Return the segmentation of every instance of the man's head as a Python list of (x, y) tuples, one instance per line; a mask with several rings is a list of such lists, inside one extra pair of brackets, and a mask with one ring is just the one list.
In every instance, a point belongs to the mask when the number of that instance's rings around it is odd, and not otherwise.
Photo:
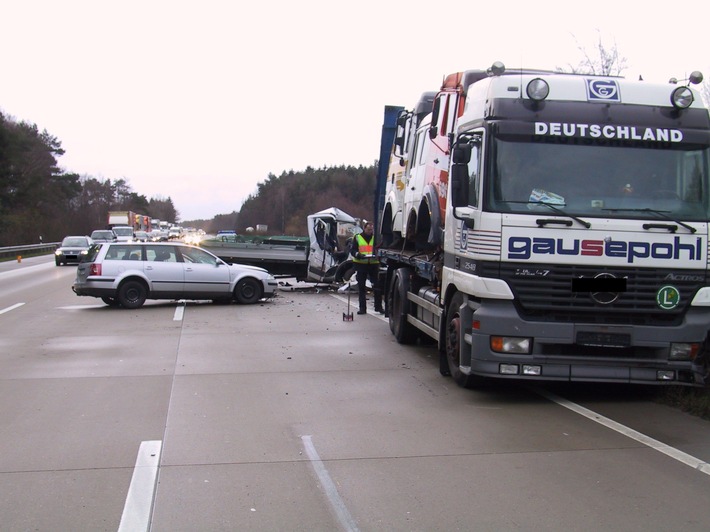
[(363, 227), (363, 235), (365, 235), (368, 237), (372, 236), (374, 228), (373, 223), (371, 222), (366, 222), (364, 226)]

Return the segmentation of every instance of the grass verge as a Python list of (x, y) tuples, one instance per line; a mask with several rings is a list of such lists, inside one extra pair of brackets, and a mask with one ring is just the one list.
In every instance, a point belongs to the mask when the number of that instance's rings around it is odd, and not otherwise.
[(656, 401), (660, 403), (678, 408), (683, 411), (710, 421), (710, 387), (698, 388), (693, 388), (681, 386), (672, 386), (657, 395)]

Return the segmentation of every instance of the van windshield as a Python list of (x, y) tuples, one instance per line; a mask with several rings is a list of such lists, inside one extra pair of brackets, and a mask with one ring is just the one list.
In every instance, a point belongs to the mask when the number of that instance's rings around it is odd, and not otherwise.
[(530, 142), (530, 137), (507, 135), (492, 139), (493, 156), (490, 164), (491, 176), (486, 198), (488, 208), (493, 211), (530, 214), (549, 210), (534, 203), (544, 203), (564, 209), (565, 213), (578, 216), (613, 218), (639, 218), (658, 219), (658, 213), (688, 221), (704, 221), (708, 219), (710, 201), (708, 196), (710, 150), (707, 145), (679, 144), (650, 145), (642, 142), (622, 142), (562, 139), (542, 142)]

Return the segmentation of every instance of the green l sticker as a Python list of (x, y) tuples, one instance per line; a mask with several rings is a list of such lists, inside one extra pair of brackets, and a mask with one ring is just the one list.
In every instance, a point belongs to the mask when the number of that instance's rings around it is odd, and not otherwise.
[(664, 286), (659, 289), (657, 293), (657, 303), (659, 307), (665, 310), (670, 310), (675, 308), (679, 305), (680, 301), (680, 295), (679, 290), (672, 286)]

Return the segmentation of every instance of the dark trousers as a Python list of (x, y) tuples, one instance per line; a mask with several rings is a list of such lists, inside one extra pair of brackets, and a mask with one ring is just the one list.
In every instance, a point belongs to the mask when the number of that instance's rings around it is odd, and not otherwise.
[(356, 278), (358, 285), (359, 307), (360, 311), (366, 311), (366, 281), (369, 279), (373, 288), (374, 294), (374, 307), (376, 311), (382, 309), (382, 291), (378, 280), (379, 264), (368, 264), (354, 263)]

